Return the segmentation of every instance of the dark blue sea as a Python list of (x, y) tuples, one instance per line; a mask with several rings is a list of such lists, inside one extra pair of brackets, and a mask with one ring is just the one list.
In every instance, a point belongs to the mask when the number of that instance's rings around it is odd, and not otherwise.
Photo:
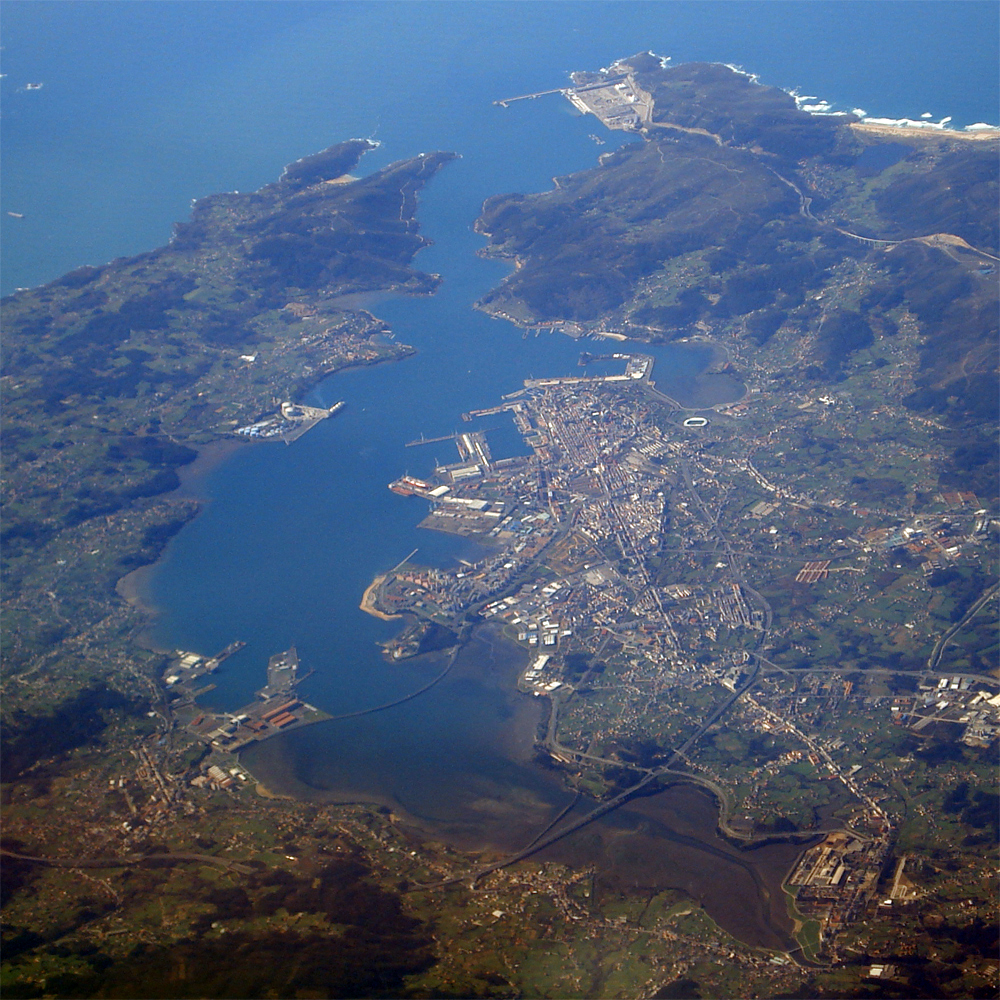
[[(309, 401), (349, 405), (294, 444), (241, 447), (184, 487), (206, 500), (203, 514), (180, 533), (144, 584), (145, 599), (160, 612), (150, 636), (161, 647), (213, 652), (239, 637), (248, 648), (226, 664), (207, 703), (234, 709), (263, 684), (266, 656), (295, 643), (305, 667), (316, 670), (301, 693), (333, 714), (384, 702), (424, 684), (438, 665), (388, 666), (376, 646), (396, 629), (357, 610), (370, 579), (419, 547), (418, 560), (447, 563), (467, 544), (416, 529), (425, 505), (390, 494), (385, 484), (405, 471), (420, 475), (452, 455), (450, 444), (404, 449), (410, 439), (451, 433), (467, 409), (490, 406), (530, 376), (572, 372), (582, 345), (560, 336), (531, 337), (471, 310), (472, 302), (503, 277), (505, 267), (475, 257), (482, 240), (470, 229), (483, 200), (493, 193), (546, 190), (554, 176), (585, 168), (625, 138), (614, 132), (600, 150), (588, 136), (601, 128), (556, 95), (497, 108), (494, 99), (563, 86), (570, 70), (596, 68), (645, 48), (683, 62), (705, 60), (738, 64), (767, 82), (884, 118), (952, 117), (954, 127), (997, 119), (998, 6), (992, 2), (574, 3), (273, 3), (269, 2), (45, 3), (5, 0), (3, 7), (2, 291), (34, 286), (84, 263), (95, 264), (162, 245), (195, 198), (223, 190), (252, 190), (276, 178), (286, 163), (348, 137), (372, 137), (382, 144), (362, 162), (362, 172), (435, 148), (460, 152), (421, 196), (419, 220), (434, 245), (420, 253), (415, 266), (444, 276), (439, 294), (427, 299), (383, 298), (368, 305), (419, 353), (399, 363), (339, 373), (318, 387)], [(398, 709), (348, 722), (325, 724), (270, 742), (245, 758), (270, 784), (297, 792), (382, 801), (461, 843), (518, 847), (567, 798), (558, 781), (527, 763), (540, 708), (513, 691), (517, 657), (485, 641), (470, 648), (444, 684)], [(714, 836), (712, 813), (701, 796), (687, 792), (606, 821), (607, 828), (636, 828), (633, 868), (619, 862), (622, 881), (644, 876), (687, 888), (721, 922), (747, 939), (773, 943), (781, 920), (762, 913), (756, 879), (774, 880), (788, 859), (787, 847), (754, 856), (755, 874)], [(696, 350), (659, 349), (656, 378), (684, 379), (705, 364)], [(565, 849), (588, 863), (604, 848), (595, 835)]]

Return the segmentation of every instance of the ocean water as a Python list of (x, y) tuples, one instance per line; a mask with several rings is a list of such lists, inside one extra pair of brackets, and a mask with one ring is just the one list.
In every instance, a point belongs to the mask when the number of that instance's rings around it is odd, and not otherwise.
[[(265, 657), (295, 642), (305, 666), (316, 671), (301, 693), (333, 714), (375, 705), (417, 688), (435, 673), (435, 662), (386, 665), (376, 644), (397, 629), (360, 612), (356, 604), (370, 579), (419, 547), (418, 559), (444, 563), (469, 544), (416, 529), (425, 505), (390, 494), (385, 483), (406, 471), (419, 475), (453, 454), (448, 443), (406, 450), (405, 441), (451, 433), (465, 410), (493, 405), (528, 376), (572, 372), (582, 345), (559, 336), (531, 337), (471, 310), (471, 302), (504, 276), (505, 267), (474, 256), (483, 241), (470, 229), (483, 199), (498, 192), (545, 190), (554, 176), (588, 167), (626, 137), (608, 133), (600, 150), (588, 136), (602, 129), (556, 95), (497, 109), (492, 100), (565, 85), (567, 73), (648, 48), (679, 62), (700, 59), (738, 64), (774, 84), (886, 118), (952, 115), (955, 126), (997, 119), (998, 9), (994, 3), (257, 3), (41, 3), (6, 0), (3, 6), (3, 290), (39, 284), (83, 263), (98, 263), (160, 245), (196, 198), (220, 190), (251, 190), (276, 178), (285, 163), (347, 137), (374, 137), (383, 144), (362, 162), (363, 171), (430, 149), (454, 149), (463, 157), (445, 167), (421, 196), (419, 219), (434, 245), (420, 253), (415, 266), (443, 274), (441, 291), (427, 300), (384, 297), (370, 307), (419, 353), (403, 362), (337, 374), (316, 388), (310, 401), (349, 404), (292, 446), (244, 447), (188, 487), (206, 499), (204, 513), (176, 537), (148, 583), (146, 596), (160, 611), (152, 636), (161, 645), (211, 653), (238, 637), (249, 646), (226, 664), (207, 703), (234, 709), (263, 683)], [(401, 708), (348, 723), (328, 723), (269, 741), (246, 760), (265, 780), (309, 794), (382, 800), (457, 842), (502, 844), (539, 824), (566, 799), (557, 781), (526, 764), (540, 707), (513, 690), (516, 655), (484, 642), (471, 651), (447, 681)], [(622, 815), (605, 822), (609, 843), (634, 822), (636, 850), (606, 862), (624, 882), (665, 857), (660, 884), (681, 884), (748, 941), (774, 938), (744, 860), (713, 843), (712, 816), (687, 793), (664, 798), (650, 836), (649, 817)], [(658, 349), (656, 377), (684, 378), (705, 362), (695, 351)], [(600, 829), (566, 850), (602, 852)], [(726, 887), (740, 883), (743, 903), (733, 908)], [(772, 853), (761, 867), (774, 875), (781, 859)]]
[(443, 182), (453, 194), (440, 220), (424, 213), (426, 226), (467, 224), (480, 196), (505, 190), (544, 188), (552, 175), (585, 166), (595, 158), (584, 129), (570, 138), (555, 126), (571, 112), (557, 97), (504, 110), (490, 106), (496, 98), (562, 86), (569, 70), (595, 67), (647, 47), (678, 61), (705, 60), (739, 64), (769, 83), (884, 117), (953, 116), (955, 126), (998, 119), (998, 8), (994, 2), (704, 2), (370, 3), (276, 2), (38, 3), (32, 0), (5, 0), (0, 15), (3, 30), (2, 127), (3, 136), (2, 291), (46, 281), (82, 263), (97, 263), (162, 244), (193, 198), (221, 190), (251, 190), (273, 179), (285, 163), (346, 137), (374, 135), (384, 143), (369, 166), (433, 148), (457, 149), (466, 159)]

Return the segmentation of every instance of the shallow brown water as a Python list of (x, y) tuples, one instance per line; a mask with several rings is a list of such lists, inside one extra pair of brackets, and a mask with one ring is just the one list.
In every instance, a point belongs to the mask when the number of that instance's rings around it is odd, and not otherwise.
[[(466, 850), (502, 855), (523, 849), (574, 798), (558, 774), (530, 763), (535, 733), (545, 707), (538, 700), (518, 694), (514, 682), (522, 653), (482, 630), (461, 655), (452, 673), (424, 696), (395, 709), (365, 717), (322, 724), (267, 741), (244, 754), (243, 761), (272, 792), (321, 801), (365, 801), (387, 806), (424, 835)], [(537, 857), (595, 870), (595, 887), (609, 894), (646, 897), (666, 889), (679, 889), (701, 904), (718, 924), (748, 944), (781, 949), (790, 947), (791, 926), (779, 884), (802, 848), (784, 843), (742, 851), (717, 835), (717, 806), (707, 793), (688, 785), (675, 785), (653, 796), (637, 799), (541, 852)], [(583, 799), (569, 816), (575, 818), (596, 804)], [(434, 662), (420, 670), (437, 669)]]

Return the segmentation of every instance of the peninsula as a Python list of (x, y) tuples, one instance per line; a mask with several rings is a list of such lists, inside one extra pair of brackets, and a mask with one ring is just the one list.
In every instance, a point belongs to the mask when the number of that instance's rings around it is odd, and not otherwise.
[(251, 194), (218, 194), (199, 200), (166, 247), (99, 267), (85, 266), (40, 288), (16, 293), (2, 302), (5, 350), (2, 370), (4, 494), (5, 739), (17, 743), (28, 720), (96, 687), (127, 685), (135, 655), (148, 662), (138, 669), (148, 697), (155, 697), (156, 658), (136, 653), (128, 635), (142, 620), (114, 592), (118, 578), (155, 559), (169, 538), (196, 513), (196, 504), (174, 498), (178, 468), (192, 461), (200, 444), (222, 438), (293, 441), (331, 411), (301, 405), (302, 394), (339, 368), (403, 357), (409, 352), (373, 314), (349, 304), (348, 296), (380, 291), (430, 295), (441, 279), (408, 266), (426, 242), (415, 220), (416, 195), (453, 154), (423, 154), (356, 179), (349, 174), (377, 143), (352, 139), (289, 165), (279, 180)]

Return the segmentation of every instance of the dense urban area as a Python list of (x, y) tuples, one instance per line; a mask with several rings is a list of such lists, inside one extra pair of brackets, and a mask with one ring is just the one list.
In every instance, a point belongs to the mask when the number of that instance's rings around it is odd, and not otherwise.
[[(544, 746), (579, 788), (600, 799), (649, 775), (683, 775), (719, 797), (726, 834), (746, 841), (816, 830), (826, 837), (808, 851), (789, 880), (804, 929), (833, 956), (846, 929), (867, 915), (919, 897), (919, 889), (903, 875), (909, 856), (900, 856), (889, 891), (878, 893), (887, 858), (909, 809), (921, 763), (916, 736), (934, 727), (975, 752), (993, 744), (1000, 724), (1000, 682), (968, 664), (970, 648), (956, 635), (992, 623), (995, 584), (954, 617), (941, 615), (930, 578), (945, 568), (988, 575), (998, 523), (970, 492), (936, 495), (922, 517), (901, 503), (874, 509), (849, 500), (849, 484), (803, 475), (791, 486), (774, 466), (773, 426), (788, 428), (790, 415), (822, 406), (832, 436), (852, 440), (837, 420), (856, 419), (856, 402), (844, 394), (769, 403), (750, 390), (743, 402), (697, 413), (665, 407), (651, 380), (649, 356), (618, 354), (626, 375), (535, 380), (497, 410), (510, 411), (533, 455), (496, 461), (476, 431), (457, 437), (464, 462), (438, 467), (436, 485), (408, 476), (390, 485), (396, 492), (421, 496), (434, 505), (423, 526), (496, 539), (488, 558), (448, 571), (403, 564), (378, 581), (377, 607), (452, 626), (470, 615), (503, 623), (505, 633), (529, 652), (521, 689), (552, 701)], [(845, 634), (863, 636), (888, 654), (903, 648), (922, 659), (918, 670), (861, 665), (845, 652)], [(812, 614), (806, 632), (765, 596), (777, 583)], [(892, 576), (924, 599), (886, 599), (883, 576), (905, 558), (908, 572)], [(991, 814), (981, 791), (976, 816), (984, 843)], [(993, 757), (979, 754), (975, 784), (988, 783)]]

